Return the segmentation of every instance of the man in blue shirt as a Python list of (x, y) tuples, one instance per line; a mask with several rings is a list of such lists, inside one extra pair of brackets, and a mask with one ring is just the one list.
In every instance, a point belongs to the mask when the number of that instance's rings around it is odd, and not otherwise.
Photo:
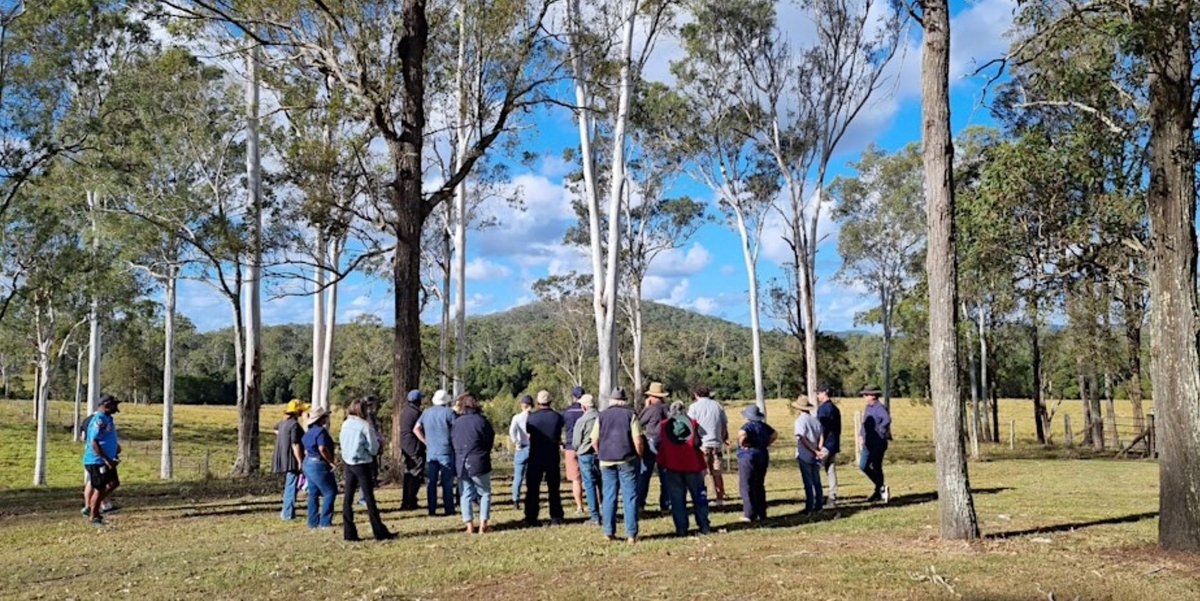
[(828, 494), (825, 499), (824, 506), (832, 508), (836, 505), (837, 493), (836, 456), (840, 451), (841, 417), (840, 412), (830, 395), (831, 387), (825, 383), (818, 387), (818, 400), (819, 404), (816, 416), (821, 426), (822, 432), (820, 447), (825, 450), (825, 455), (822, 459), (823, 465), (826, 470), (828, 479)]
[(113, 415), (119, 412), (119, 400), (112, 396), (105, 394), (100, 397), (97, 412), (90, 421), (87, 428), (85, 450), (83, 457), (83, 465), (88, 474), (92, 488), (92, 492), (88, 502), (91, 523), (95, 525), (103, 525), (103, 518), (101, 512), (102, 503), (120, 484), (117, 467), (121, 450)]
[(859, 426), (858, 437), (862, 450), (859, 460), (860, 469), (873, 483), (874, 493), (868, 498), (868, 502), (882, 501), (887, 504), (890, 495), (886, 484), (882, 465), (891, 435), (891, 418), (887, 408), (878, 400), (882, 394), (877, 387), (868, 387), (861, 392), (866, 402), (862, 422)]
[(437, 390), (433, 398), (433, 407), (422, 413), (413, 431), (415, 435), (426, 447), (426, 465), (428, 509), (429, 516), (436, 515), (437, 505), (437, 491), (440, 480), (445, 515), (450, 516), (455, 514), (454, 487), (454, 455), (450, 433), (451, 427), (456, 415), (448, 405), (450, 401), (449, 394), (444, 390)]

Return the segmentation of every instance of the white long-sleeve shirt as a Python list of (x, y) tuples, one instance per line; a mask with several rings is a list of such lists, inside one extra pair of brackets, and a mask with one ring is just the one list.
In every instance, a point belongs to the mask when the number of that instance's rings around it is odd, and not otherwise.
[(521, 449), (528, 448), (530, 443), (527, 428), (527, 424), (528, 412), (522, 411), (513, 416), (510, 424), (509, 433), (510, 441), (514, 444), (517, 449)]
[(349, 465), (358, 465), (372, 462), (379, 449), (379, 442), (374, 430), (368, 422), (361, 418), (351, 416), (342, 424), (339, 436), (339, 441), (344, 462)]

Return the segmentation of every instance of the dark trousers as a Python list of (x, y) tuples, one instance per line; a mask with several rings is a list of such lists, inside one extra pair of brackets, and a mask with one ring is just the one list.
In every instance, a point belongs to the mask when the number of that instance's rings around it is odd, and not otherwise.
[(765, 519), (767, 510), (765, 486), (765, 479), (770, 459), (766, 453), (754, 453), (752, 454), (739, 454), (738, 458), (739, 476), (739, 488), (743, 503), (743, 516), (753, 520)]
[(877, 447), (865, 446), (861, 451), (859, 468), (871, 481), (874, 484), (875, 490), (874, 494), (879, 494), (885, 485), (885, 481), (883, 469), (883, 460), (888, 446), (881, 446)]
[(419, 508), (418, 500), (425, 473), (425, 460), (423, 456), (411, 455), (403, 452), (404, 471), (402, 481), (402, 498), (401, 509), (410, 510)]
[(638, 476), (637, 497), (637, 506), (639, 511), (644, 510), (648, 496), (651, 478), (657, 471), (659, 478), (659, 507), (661, 511), (666, 512), (669, 506), (664, 480), (663, 470), (657, 465), (655, 453), (647, 449), (642, 457)]
[(541, 485), (544, 479), (547, 486), (549, 513), (552, 521), (562, 521), (565, 516), (561, 499), (561, 476), (558, 461), (538, 461), (531, 457), (526, 472), (525, 522), (530, 525), (538, 524)]
[(343, 536), (345, 540), (358, 540), (359, 538), (354, 520), (354, 505), (355, 489), (360, 490), (362, 495), (366, 502), (368, 516), (374, 537), (379, 540), (389, 537), (390, 533), (382, 522), (374, 495), (374, 489), (373, 470), (371, 464), (364, 464), (352, 465), (346, 464), (344, 468), (344, 478), (345, 492), (343, 496), (342, 516), (343, 520)]

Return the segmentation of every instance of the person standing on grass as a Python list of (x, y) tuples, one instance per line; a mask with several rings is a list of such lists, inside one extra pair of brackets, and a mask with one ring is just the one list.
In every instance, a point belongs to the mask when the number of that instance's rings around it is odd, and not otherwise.
[(564, 424), (564, 435), (563, 448), (566, 476), (572, 487), (572, 493), (576, 506), (575, 515), (583, 515), (583, 486), (577, 452), (572, 439), (575, 425), (585, 412), (580, 403), (580, 399), (584, 394), (584, 389), (580, 386), (575, 386), (572, 391), (573, 402), (562, 412)]
[(451, 426), (457, 416), (448, 405), (450, 401), (449, 394), (444, 390), (438, 389), (433, 396), (433, 407), (422, 413), (414, 429), (414, 435), (426, 446), (426, 465), (428, 512), (430, 516), (436, 515), (438, 503), (437, 493), (440, 482), (442, 492), (442, 501), (445, 515), (450, 516), (454, 514), (454, 452), (450, 435)]
[(526, 475), (525, 523), (529, 526), (539, 526), (540, 487), (544, 480), (547, 487), (550, 522), (553, 526), (564, 523), (565, 516), (562, 505), (560, 488), (561, 478), (559, 458), (564, 424), (562, 416), (551, 408), (551, 398), (548, 391), (542, 390), (537, 395), (538, 408), (527, 416), (527, 430), (529, 438), (529, 461)]
[(461, 414), (452, 424), (451, 435), (461, 493), (459, 504), (468, 535), (475, 532), (473, 521), (473, 503), (478, 503), (480, 508), (479, 534), (487, 532), (490, 518), (492, 465), (491, 453), (495, 440), (495, 432), (492, 425), (480, 411), (480, 404), (472, 394), (462, 394), (455, 400)]
[(738, 452), (739, 488), (743, 503), (743, 512), (742, 521), (748, 522), (767, 519), (767, 510), (765, 480), (769, 464), (769, 456), (768, 447), (776, 441), (777, 432), (765, 422), (765, 417), (757, 406), (752, 405), (743, 410), (742, 415), (747, 421), (738, 432)]
[(606, 540), (615, 540), (615, 525), (617, 510), (617, 494), (621, 493), (627, 543), (632, 544), (637, 542), (639, 531), (637, 504), (637, 480), (642, 456), (645, 451), (643, 434), (636, 413), (629, 407), (625, 391), (621, 388), (615, 388), (609, 399), (609, 407), (600, 413), (591, 434), (592, 442), (597, 451), (600, 467), (603, 490), (602, 526)]
[(668, 410), (667, 418), (659, 426), (659, 448), (656, 459), (662, 470), (660, 476), (664, 481), (677, 537), (686, 536), (688, 529), (688, 518), (686, 504), (687, 495), (691, 496), (696, 523), (701, 534), (708, 534), (710, 530), (708, 501), (704, 482), (705, 460), (702, 450), (698, 424), (688, 416), (683, 401), (675, 401)]
[(831, 389), (829, 385), (820, 385), (818, 389), (818, 406), (816, 416), (821, 428), (821, 436), (820, 447), (825, 453), (821, 463), (827, 474), (828, 480), (828, 494), (824, 499), (823, 507), (835, 508), (838, 493), (836, 466), (836, 457), (840, 451), (840, 438), (842, 425), (840, 411), (831, 397)]
[(822, 429), (819, 419), (814, 415), (816, 409), (804, 395), (791, 405), (801, 413), (794, 423), (796, 443), (796, 457), (805, 490), (805, 514), (814, 514), (823, 508), (823, 493), (820, 479), (821, 463), (826, 451), (821, 447)]
[(659, 472), (660, 489), (659, 494), (659, 511), (665, 514), (668, 510), (668, 501), (662, 474), (656, 461), (656, 457), (659, 440), (660, 426), (667, 417), (668, 408), (663, 401), (669, 396), (662, 383), (652, 382), (645, 394), (644, 406), (639, 415), (639, 424), (645, 435), (647, 444), (639, 472), (637, 505), (639, 512), (644, 511), (650, 486), (650, 481), (655, 472)]
[(698, 423), (702, 439), (702, 450), (704, 454), (708, 471), (712, 478), (715, 497), (713, 504), (719, 507), (724, 503), (725, 493), (722, 471), (723, 451), (729, 447), (728, 418), (722, 406), (710, 397), (710, 389), (704, 385), (695, 387), (694, 396), (695, 400), (689, 409), (688, 416)]
[(577, 454), (582, 482), (582, 486), (587, 500), (590, 524), (599, 525), (601, 521), (599, 508), (600, 500), (599, 487), (601, 479), (596, 451), (591, 438), (591, 433), (599, 417), (599, 413), (594, 409), (594, 397), (589, 394), (583, 394), (579, 401), (584, 412), (572, 429), (571, 433), (573, 444)]
[(305, 454), (302, 466), (303, 473), (307, 481), (308, 501), (307, 522), (308, 528), (329, 528), (332, 524), (333, 510), (338, 488), (334, 471), (335, 460), (333, 439), (328, 430), (330, 418), (328, 411), (322, 407), (310, 410), (306, 421), (307, 429), (302, 438), (302, 444)]
[(282, 520), (289, 521), (295, 518), (295, 503), (299, 479), (302, 472), (303, 454), (302, 439), (304, 432), (299, 422), (300, 415), (308, 410), (308, 405), (296, 399), (292, 399), (284, 409), (285, 418), (275, 425), (276, 440), (272, 461), (272, 473), (284, 475), (284, 485), (281, 515)]
[(510, 420), (509, 437), (512, 447), (513, 461), (512, 499), (514, 508), (518, 510), (522, 509), (521, 489), (524, 484), (529, 458), (529, 436), (527, 426), (527, 421), (533, 405), (533, 397), (529, 395), (523, 395), (519, 401), (520, 411)]
[(345, 491), (342, 504), (343, 538), (347, 541), (360, 541), (354, 519), (354, 498), (356, 490), (360, 491), (366, 502), (367, 513), (374, 537), (378, 540), (388, 540), (397, 537), (382, 522), (374, 495), (374, 483), (370, 465), (379, 451), (379, 441), (369, 423), (364, 419), (363, 400), (354, 400), (347, 410), (347, 419), (343, 423), (339, 435), (339, 439), (344, 467), (344, 481)]
[[(89, 502), (94, 490), (92, 486), (89, 472), (86, 465), (84, 465), (83, 474), (84, 485), (83, 488), (83, 505), (80, 513), (85, 516), (90, 517), (91, 512)], [(106, 514), (119, 510), (119, 508), (111, 503), (111, 496), (102, 502), (101, 509), (102, 515)], [(80, 429), (84, 435), (86, 445), (86, 434), (92, 420), (96, 416), (96, 412), (83, 419)]]
[(103, 525), (102, 506), (104, 501), (120, 484), (118, 470), (119, 458), (122, 448), (120, 444), (113, 415), (119, 412), (120, 401), (111, 395), (105, 394), (100, 397), (97, 411), (89, 421), (86, 432), (86, 442), (83, 462), (91, 487), (91, 494), (87, 501), (91, 523), (98, 526)]
[(415, 510), (419, 508), (418, 497), (426, 469), (425, 444), (415, 435), (414, 430), (422, 414), (421, 405), (423, 396), (420, 390), (413, 390), (408, 393), (406, 405), (401, 409), (400, 424), (400, 442), (403, 464), (402, 495), (401, 510)]
[(858, 429), (858, 439), (862, 449), (859, 460), (860, 470), (873, 482), (874, 492), (866, 501), (870, 502), (881, 501), (886, 504), (891, 497), (884, 478), (883, 461), (891, 436), (891, 417), (887, 409), (879, 400), (882, 393), (877, 387), (869, 386), (861, 392), (865, 402), (863, 420)]

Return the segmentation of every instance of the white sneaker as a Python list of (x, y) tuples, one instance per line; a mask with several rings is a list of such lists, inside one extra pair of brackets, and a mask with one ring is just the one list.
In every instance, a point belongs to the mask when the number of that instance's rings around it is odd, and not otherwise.
[(886, 485), (881, 488), (881, 499), (884, 504), (888, 503), (890, 496), (889, 488)]
[(837, 496), (828, 496), (825, 501), (824, 507), (832, 509), (836, 507), (837, 500)]

